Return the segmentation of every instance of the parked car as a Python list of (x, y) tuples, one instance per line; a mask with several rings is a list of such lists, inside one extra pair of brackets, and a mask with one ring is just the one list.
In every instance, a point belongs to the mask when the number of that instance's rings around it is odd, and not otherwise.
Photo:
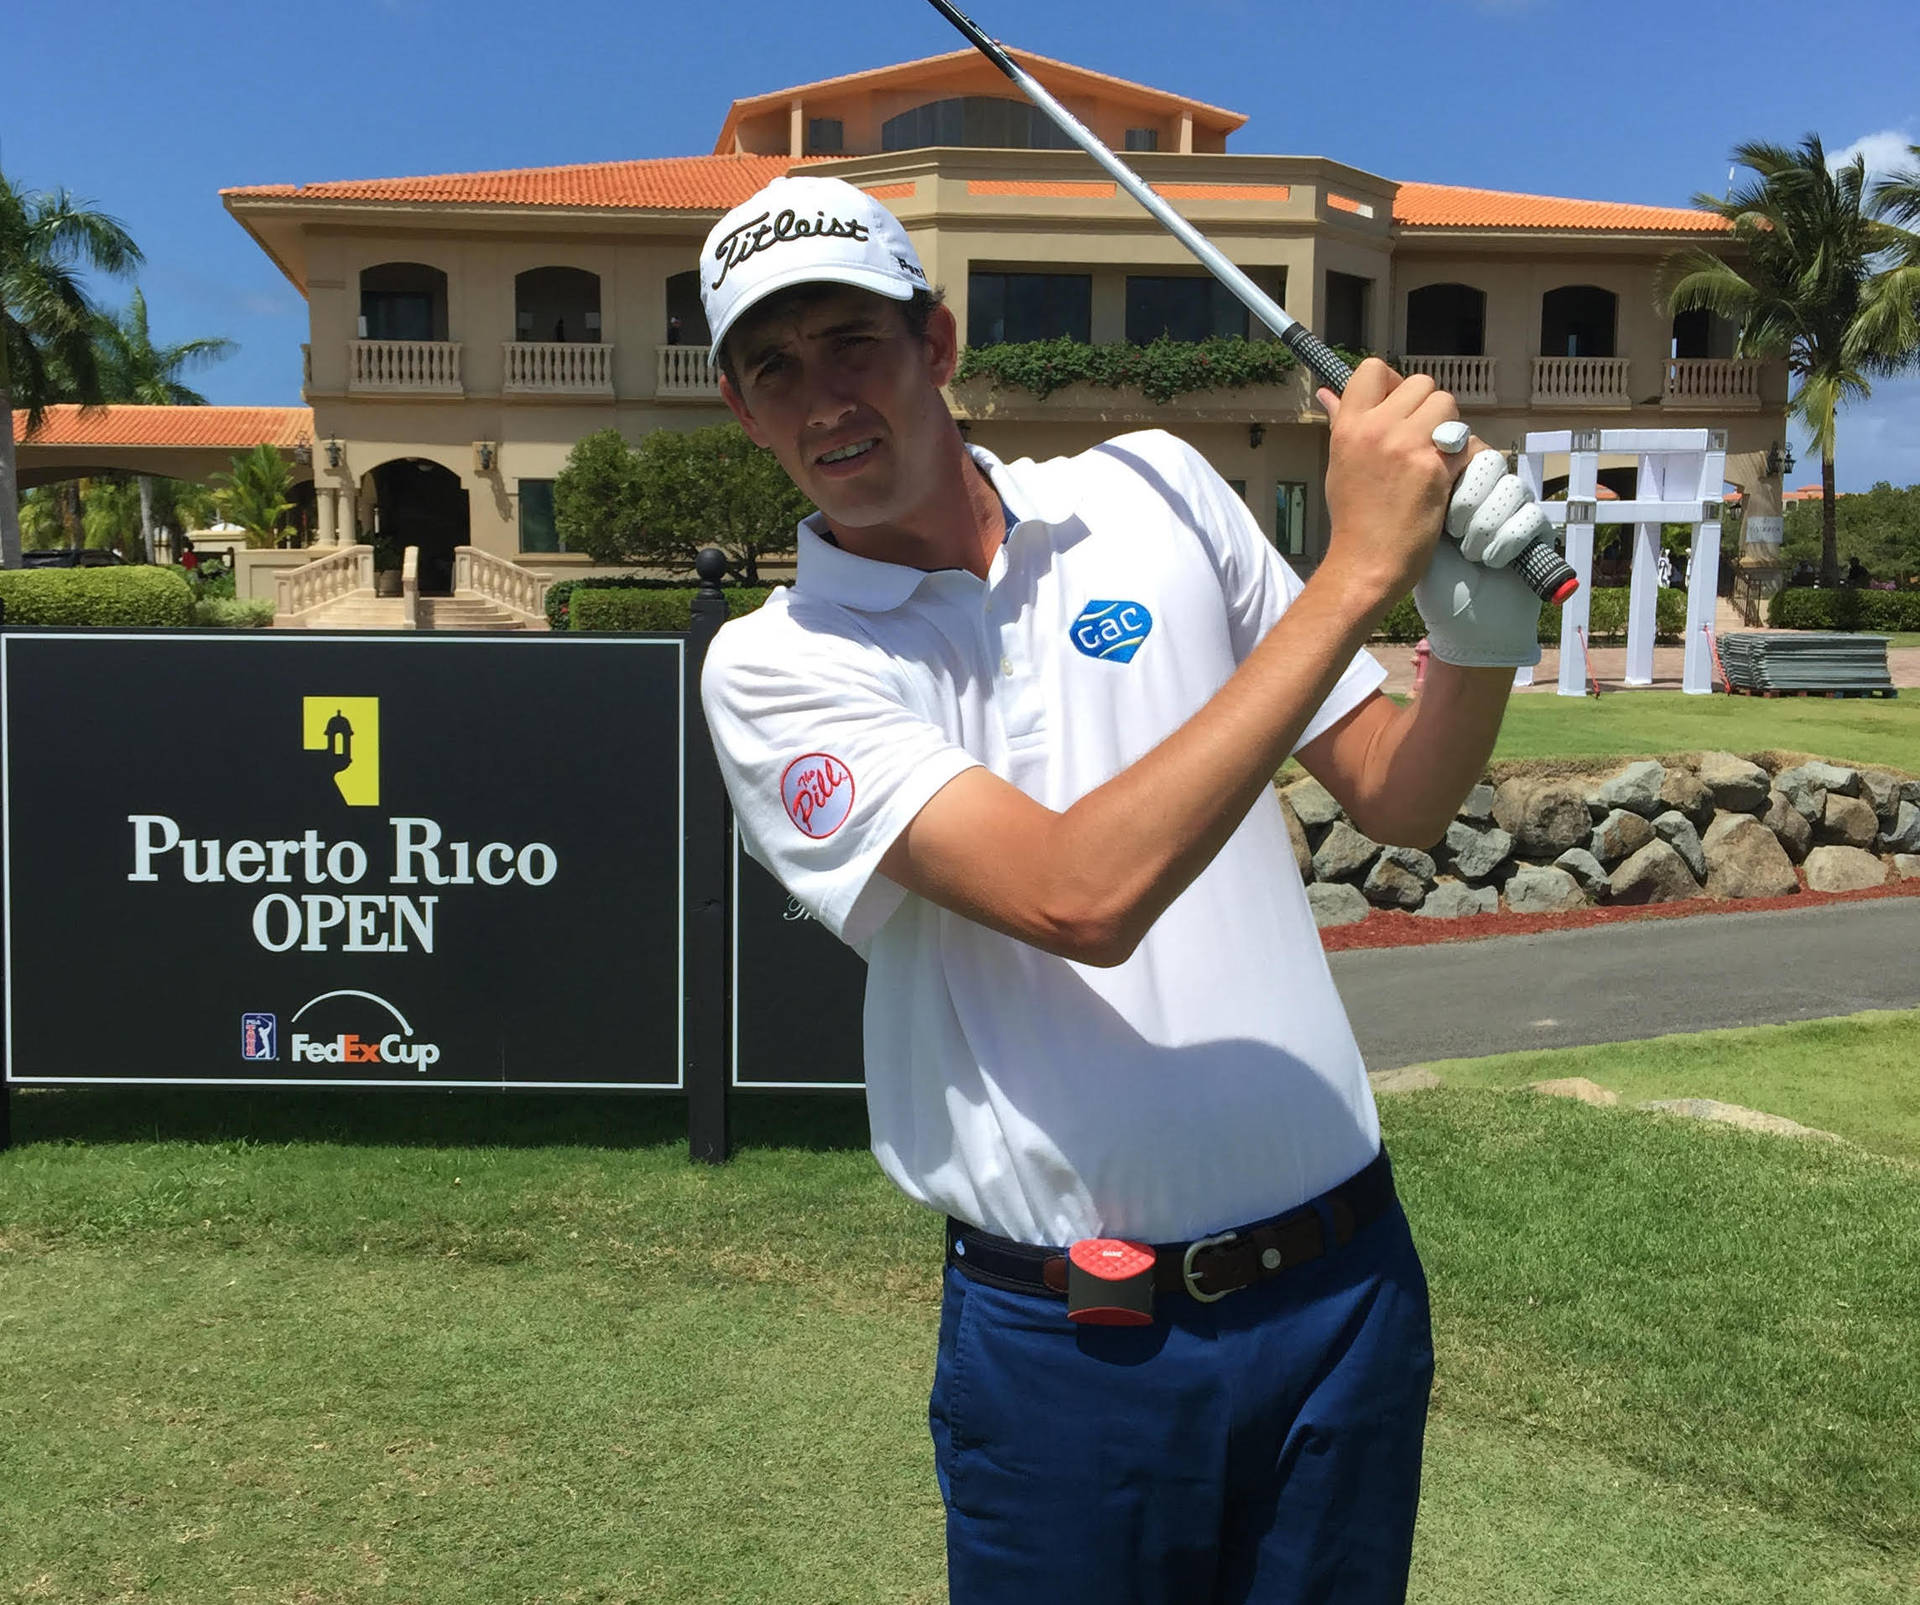
[(29, 550), (22, 553), (22, 567), (87, 567), (125, 565), (126, 560), (120, 553), (107, 549), (67, 548), (63, 549)]

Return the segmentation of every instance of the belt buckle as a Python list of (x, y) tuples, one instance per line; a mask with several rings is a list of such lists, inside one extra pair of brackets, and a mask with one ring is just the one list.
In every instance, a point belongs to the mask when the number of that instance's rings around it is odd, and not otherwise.
[(1195, 1282), (1193, 1264), (1196, 1255), (1203, 1250), (1237, 1239), (1237, 1232), (1229, 1231), (1218, 1235), (1197, 1239), (1189, 1243), (1183, 1256), (1181, 1272), (1186, 1292), (1195, 1300), (1204, 1303), (1213, 1303), (1223, 1298), (1234, 1289), (1227, 1289), (1217, 1293), (1208, 1293), (1201, 1290)]

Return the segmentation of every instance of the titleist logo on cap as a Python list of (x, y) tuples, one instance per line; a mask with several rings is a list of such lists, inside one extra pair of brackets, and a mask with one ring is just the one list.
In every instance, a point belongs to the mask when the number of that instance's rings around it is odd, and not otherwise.
[(718, 291), (732, 269), (764, 250), (789, 241), (816, 237), (841, 238), (865, 241), (870, 237), (866, 224), (856, 219), (828, 218), (823, 212), (811, 221), (786, 208), (768, 222), (770, 214), (765, 212), (742, 223), (715, 243), (713, 255), (722, 264), (719, 275), (708, 288)]

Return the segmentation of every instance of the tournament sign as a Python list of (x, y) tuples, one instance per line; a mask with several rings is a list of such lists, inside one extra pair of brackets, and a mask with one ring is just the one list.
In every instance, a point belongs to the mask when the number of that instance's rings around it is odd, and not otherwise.
[(26, 631), (0, 634), (0, 747), (5, 760), (6, 1080), (17, 1084), (422, 1085), (497, 1089), (670, 1088), (681, 1086), (683, 646), (679, 637)]
[(732, 955), (732, 1086), (742, 1090), (814, 1090), (859, 1089), (864, 1083), (862, 1020), (867, 968), (861, 958), (814, 920), (772, 875), (745, 852), (735, 828), (732, 839), (733, 934)]

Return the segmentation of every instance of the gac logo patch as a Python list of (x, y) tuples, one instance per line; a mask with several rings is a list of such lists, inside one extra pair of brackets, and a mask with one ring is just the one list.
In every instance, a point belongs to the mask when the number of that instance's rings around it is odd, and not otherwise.
[(781, 785), (783, 803), (795, 827), (812, 839), (823, 839), (833, 834), (850, 814), (854, 797), (854, 782), (848, 767), (831, 755), (812, 753), (793, 760), (783, 773)]
[(1130, 601), (1094, 600), (1073, 621), (1070, 632), (1074, 644), (1083, 654), (1097, 659), (1129, 663), (1154, 626), (1151, 614), (1143, 604)]

